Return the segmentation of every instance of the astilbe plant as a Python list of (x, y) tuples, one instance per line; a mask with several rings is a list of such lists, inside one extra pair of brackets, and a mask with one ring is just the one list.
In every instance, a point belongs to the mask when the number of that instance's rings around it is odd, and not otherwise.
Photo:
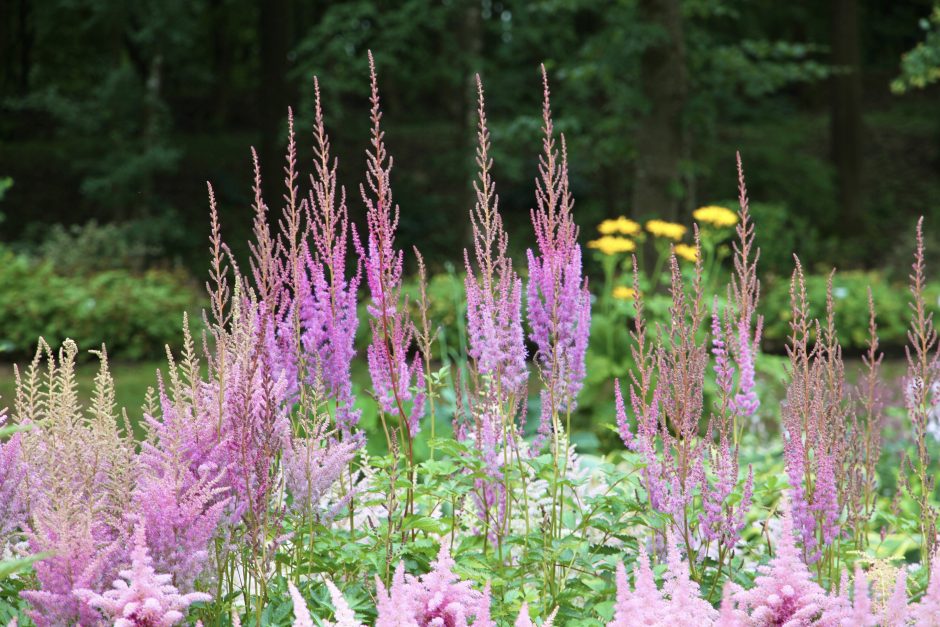
[(822, 587), (814, 581), (795, 542), (794, 520), (790, 505), (784, 502), (782, 525), (778, 538), (775, 554), (768, 565), (759, 567), (760, 574), (755, 578), (753, 589), (735, 589), (734, 600), (741, 609), (747, 613), (751, 624), (759, 626), (768, 626), (776, 625), (793, 627), (809, 624), (820, 617), (831, 605), (831, 601)]
[(418, 433), (425, 408), (423, 370), (419, 359), (408, 361), (413, 337), (413, 328), (401, 290), (403, 252), (395, 248), (395, 236), (398, 224), (399, 211), (393, 200), (390, 180), (392, 161), (385, 147), (375, 64), (370, 52), (372, 146), (367, 155), (367, 184), (361, 187), (361, 194), (367, 209), (367, 241), (365, 249), (359, 251), (364, 260), (366, 278), (372, 301), (368, 308), (371, 319), (372, 341), (368, 349), (368, 364), (374, 390), (382, 414), (397, 415), (399, 420), (398, 429), (409, 463), (413, 465), (413, 438)]
[[(50, 554), (34, 566), (40, 589), (24, 591), (22, 595), (33, 607), (30, 616), (39, 627), (82, 622), (93, 624), (98, 614), (88, 604), (73, 595), (74, 588), (98, 589), (116, 573), (117, 564), (124, 560), (129, 531), (124, 514), (129, 503), (136, 468), (130, 436), (121, 434), (114, 404), (113, 384), (105, 351), (99, 352), (100, 366), (90, 407), (84, 412), (79, 399), (75, 376), (76, 344), (68, 339), (57, 355), (41, 339), (36, 355), (23, 375), (17, 371), (17, 394), (13, 421), (34, 426), (24, 435), (22, 453), (29, 468), (24, 485), (29, 503), (29, 514), (25, 529), (31, 551)], [(46, 363), (45, 372), (40, 371), (43, 358)]]
[(482, 81), (477, 75), (478, 109), (478, 144), (476, 161), (479, 169), (478, 180), (473, 182), (477, 200), (470, 214), (473, 233), (473, 257), (465, 250), (468, 344), (468, 356), (472, 365), (470, 381), (472, 389), (470, 425), (457, 425), (457, 436), (469, 431), (486, 464), (486, 476), (475, 480), (475, 502), (482, 525), (489, 539), (499, 542), (507, 530), (508, 484), (505, 467), (510, 464), (521, 431), (528, 374), (522, 322), (522, 281), (512, 267), (512, 261), (507, 254), (508, 238), (498, 208), (498, 198), (491, 172), (490, 137), (486, 119)]
[(172, 576), (168, 574), (158, 574), (153, 567), (153, 563), (148, 551), (143, 523), (137, 523), (134, 534), (134, 547), (130, 554), (131, 568), (120, 571), (120, 578), (113, 583), (113, 589), (100, 594), (88, 589), (77, 589), (73, 593), (92, 607), (100, 611), (117, 627), (169, 627), (183, 621), (188, 606), (197, 601), (209, 601), (212, 597), (199, 591), (181, 595), (171, 582)]
[(637, 425), (633, 433), (619, 381), (615, 381), (615, 400), (618, 431), (626, 447), (638, 454), (644, 464), (640, 473), (650, 507), (671, 517), (674, 531), (685, 546), (695, 578), (701, 580), (696, 568), (699, 553), (709, 554), (713, 546), (717, 549), (717, 577), (725, 567), (746, 523), (753, 490), (752, 471), (741, 481), (738, 459), (741, 430), (760, 405), (754, 391), (754, 367), (762, 322), (755, 312), (760, 291), (755, 268), (759, 254), (754, 245), (754, 227), (750, 217), (742, 165), (738, 157), (740, 209), (734, 260), (734, 274), (728, 289), (728, 302), (723, 312), (713, 302), (711, 330), (711, 355), (718, 394), (712, 411), (704, 408), (704, 389), (710, 355), (704, 328), (706, 316), (701, 255), (696, 257), (691, 285), (687, 287), (675, 255), (669, 257), (671, 306), (667, 323), (657, 328), (658, 343), (648, 332), (637, 265), (634, 257), (634, 327), (631, 332), (634, 369), (631, 373), (630, 406)]
[(940, 511), (931, 497), (935, 490), (936, 481), (931, 468), (930, 454), (927, 447), (927, 437), (932, 417), (932, 410), (937, 404), (937, 393), (940, 386), (940, 344), (934, 324), (932, 312), (928, 311), (925, 298), (926, 266), (923, 235), (923, 218), (917, 223), (915, 258), (910, 279), (912, 320), (908, 334), (909, 345), (907, 349), (908, 373), (905, 383), (905, 401), (916, 451), (914, 456), (905, 456), (901, 464), (903, 470), (899, 475), (901, 487), (917, 505), (919, 530), (924, 540), (921, 547), (921, 562), (929, 566), (937, 543), (937, 523), (940, 518)]
[(403, 563), (398, 566), (389, 590), (377, 577), (376, 581), (378, 600), (377, 604), (378, 616), (375, 627), (466, 627), (470, 624), (477, 625), (481, 616), (489, 616), (489, 595), (473, 589), (471, 582), (461, 580), (453, 573), (454, 561), (446, 546), (442, 546), (436, 560), (431, 563), (432, 571), (417, 578), (405, 573)]
[(582, 271), (581, 249), (577, 242), (578, 232), (572, 213), (574, 201), (569, 188), (566, 141), (562, 134), (560, 153), (556, 143), (549, 96), (548, 76), (543, 65), (543, 151), (539, 161), (539, 175), (536, 181), (536, 208), (532, 210), (531, 215), (537, 247), (528, 251), (527, 317), (531, 328), (529, 337), (536, 346), (535, 360), (545, 388), (541, 393), (541, 410), (538, 442), (555, 433), (555, 454), (559, 454), (557, 437), (561, 429), (560, 418), (573, 412), (585, 375), (585, 358), (590, 330), (591, 300)]

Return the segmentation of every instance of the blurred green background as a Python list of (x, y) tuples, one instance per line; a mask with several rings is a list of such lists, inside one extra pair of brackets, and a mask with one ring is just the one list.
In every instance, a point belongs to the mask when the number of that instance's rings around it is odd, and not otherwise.
[[(691, 211), (705, 204), (735, 205), (734, 151), (742, 151), (762, 255), (767, 351), (780, 352), (786, 331), (787, 283), (795, 251), (810, 271), (810, 290), (816, 303), (824, 296), (826, 272), (836, 265), (840, 323), (848, 354), (863, 348), (867, 326), (866, 288), (873, 285), (887, 351), (900, 354), (907, 319), (905, 286), (915, 220), (924, 214), (929, 249), (940, 250), (940, 86), (940, 6), (931, 0), (803, 0), (785, 3), (738, 0), (540, 0), (303, 2), (299, 0), (6, 0), (0, 11), (0, 362), (23, 362), (41, 333), (53, 344), (71, 336), (85, 349), (107, 341), (120, 385), (122, 367), (137, 398), (168, 343), (178, 343), (181, 311), (199, 312), (206, 273), (208, 222), (205, 182), (211, 179), (218, 195), (226, 240), (244, 257), (251, 216), (250, 145), (260, 150), (268, 205), (279, 208), (288, 105), (297, 113), (302, 162), (311, 158), (312, 75), (320, 77), (326, 120), (355, 222), (363, 222), (360, 196), (369, 126), (367, 48), (376, 54), (397, 201), (401, 207), (401, 246), (418, 245), (433, 271), (452, 348), (460, 342), (459, 250), (468, 244), (475, 136), (474, 72), (483, 76), (491, 125), (497, 187), (515, 253), (533, 243), (528, 221), (540, 143), (540, 61), (550, 73), (556, 125), (567, 137), (577, 218), (586, 242), (603, 219), (623, 215), (641, 221), (656, 217), (691, 225)], [(628, 310), (599, 311), (595, 336), (617, 339), (592, 349), (591, 381), (622, 373)], [(603, 285), (602, 256), (586, 255), (593, 286)], [(583, 405), (610, 401), (608, 385), (593, 390), (589, 382)], [(0, 366), (0, 392), (9, 397), (10, 365)]]

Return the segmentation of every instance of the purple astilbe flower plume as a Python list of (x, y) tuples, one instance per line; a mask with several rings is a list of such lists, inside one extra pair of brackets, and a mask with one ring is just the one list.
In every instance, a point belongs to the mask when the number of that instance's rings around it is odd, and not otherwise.
[(413, 337), (413, 327), (401, 294), (403, 252), (393, 247), (398, 221), (398, 208), (393, 202), (390, 175), (393, 162), (387, 153), (380, 123), (381, 113), (374, 59), (370, 51), (371, 105), (372, 134), (371, 149), (367, 154), (367, 185), (360, 188), (367, 211), (368, 238), (365, 251), (357, 244), (364, 266), (372, 301), (368, 308), (371, 319), (372, 340), (367, 353), (370, 374), (378, 403), (383, 412), (399, 416), (407, 450), (411, 452), (412, 440), (419, 430), (419, 422), (425, 410), (423, 367), (417, 356), (409, 364), (408, 357)]
[(669, 598), (666, 604), (665, 614), (662, 618), (665, 624), (708, 625), (716, 620), (718, 613), (709, 602), (701, 598), (699, 585), (691, 580), (688, 565), (682, 558), (674, 533), (670, 531), (667, 538), (668, 548), (667, 559), (668, 569), (663, 590)]
[(432, 571), (418, 578), (405, 574), (401, 564), (396, 571), (390, 590), (386, 590), (384, 585), (377, 578), (378, 598), (378, 615), (376, 627), (468, 627), (470, 618), (475, 620), (482, 615), (489, 615), (489, 597), (473, 589), (471, 582), (459, 580), (452, 570), (454, 563), (446, 546), (442, 546), (437, 558), (432, 564)]
[(927, 588), (921, 600), (909, 607), (908, 617), (917, 627), (940, 627), (940, 554), (935, 554), (931, 564), (931, 569)]
[(541, 421), (539, 426), (540, 442), (550, 433), (554, 414), (573, 410), (585, 376), (585, 357), (590, 329), (590, 298), (585, 279), (582, 275), (581, 249), (577, 242), (578, 230), (572, 216), (573, 201), (568, 182), (566, 142), (562, 134), (560, 155), (556, 147), (549, 98), (548, 77), (543, 65), (542, 70), (544, 90), (543, 113), (543, 153), (540, 157), (538, 177), (536, 181), (536, 207), (531, 213), (538, 251), (527, 250), (529, 274), (527, 289), (527, 315), (531, 329), (530, 338), (537, 346), (536, 359), (546, 388), (541, 394), (542, 402)]
[(817, 619), (830, 605), (830, 600), (823, 589), (814, 581), (795, 544), (793, 517), (788, 502), (782, 504), (783, 513), (782, 528), (778, 539), (776, 554), (768, 565), (758, 567), (760, 573), (755, 579), (755, 586), (749, 590), (736, 589), (734, 595), (738, 607), (747, 612), (752, 626), (780, 626), (797, 627), (808, 624)]
[(282, 455), (282, 464), (286, 487), (294, 500), (294, 508), (305, 513), (313, 513), (332, 486), (346, 469), (358, 450), (360, 444), (354, 440), (335, 441), (327, 438), (322, 425), (313, 425), (314, 432), (305, 438), (291, 437), (284, 447)]
[(194, 602), (212, 600), (210, 595), (198, 592), (181, 595), (171, 583), (172, 576), (168, 574), (157, 574), (147, 548), (146, 537), (143, 524), (137, 523), (134, 534), (134, 548), (131, 553), (131, 568), (120, 571), (121, 578), (113, 582), (113, 589), (100, 594), (88, 589), (77, 589), (74, 594), (85, 601), (88, 605), (101, 611), (117, 627), (170, 627), (184, 620), (187, 608)]
[(328, 589), (334, 608), (334, 614), (335, 622), (328, 621), (324, 621), (325, 627), (364, 627), (356, 618), (355, 614), (349, 606), (343, 595), (331, 580), (327, 579), (325, 583)]
[(468, 350), (474, 370), (471, 382), (473, 417), (470, 425), (473, 439), (485, 462), (485, 475), (474, 480), (476, 509), (489, 538), (494, 544), (498, 542), (506, 519), (507, 496), (502, 467), (505, 453), (521, 430), (513, 418), (523, 411), (528, 376), (521, 311), (522, 284), (507, 254), (508, 239), (498, 207), (498, 199), (491, 173), (490, 138), (486, 117), (482, 82), (477, 74), (478, 114), (477, 153), (478, 179), (474, 183), (476, 202), (470, 213), (473, 235), (473, 257), (465, 250)]
[(358, 322), (356, 297), (361, 278), (361, 264), (357, 264), (355, 275), (346, 276), (346, 259), (349, 237), (355, 238), (355, 233), (349, 222), (344, 188), (337, 189), (337, 166), (330, 153), (330, 141), (325, 129), (318, 82), (315, 78), (316, 115), (314, 128), (315, 146), (315, 175), (311, 177), (312, 187), (306, 206), (309, 211), (308, 223), (312, 248), (305, 241), (301, 245), (305, 271), (299, 272), (295, 298), (298, 302), (300, 330), (303, 349), (302, 358), (310, 360), (308, 378), (321, 380), (328, 397), (336, 400), (336, 421), (344, 435), (349, 435), (358, 422), (361, 411), (354, 408), (350, 369), (355, 352), (354, 343)]
[[(790, 485), (794, 520), (807, 562), (815, 562), (840, 534), (840, 520), (845, 501), (854, 497), (847, 493), (840, 494), (840, 482), (839, 477), (845, 464), (847, 408), (843, 401), (844, 369), (835, 329), (831, 274), (827, 286), (827, 315), (825, 324), (810, 320), (802, 268), (799, 259), (795, 259), (795, 268), (791, 282), (791, 332), (787, 350), (790, 364), (788, 369), (791, 379), (781, 411), (785, 437), (785, 464)], [(809, 345), (811, 335), (818, 337), (815, 345)]]
[[(22, 434), (14, 433), (7, 442), (0, 442), (0, 547), (10, 534), (23, 527), (27, 519), (26, 476), (28, 469), (22, 454)], [(6, 410), (0, 410), (0, 428), (6, 426)]]
[(180, 443), (163, 440), (163, 450), (148, 445), (142, 454), (142, 466), (134, 496), (135, 507), (141, 519), (140, 529), (146, 529), (147, 542), (158, 570), (169, 575), (179, 589), (189, 590), (208, 562), (210, 543), (217, 530), (230, 499), (226, 497), (229, 490), (221, 485), (224, 475), (219, 469), (210, 464), (193, 470), (182, 455)]
[(465, 264), (467, 272), (466, 285), (469, 353), (478, 374), (493, 377), (502, 394), (519, 397), (524, 394), (528, 374), (525, 361), (526, 355), (521, 317), (521, 302), (522, 282), (512, 267), (512, 260), (507, 256), (508, 236), (503, 227), (493, 180), (491, 175), (492, 159), (489, 154), (490, 141), (486, 118), (482, 83), (478, 74), (476, 78), (478, 97), (478, 143), (476, 160), (479, 170), (478, 181), (474, 181), (476, 203), (470, 214), (474, 240), (474, 252), (473, 263), (468, 251), (464, 251)]
[(661, 593), (656, 586), (649, 560), (645, 547), (641, 545), (634, 569), (634, 585), (631, 591), (623, 563), (617, 563), (617, 595), (614, 618), (606, 627), (631, 627), (635, 625), (656, 625), (667, 612), (667, 604)]
[(761, 316), (755, 317), (760, 294), (760, 284), (757, 274), (757, 263), (761, 252), (754, 247), (755, 228), (749, 212), (749, 203), (740, 153), (736, 153), (739, 190), (739, 222), (737, 228), (738, 239), (734, 244), (734, 273), (731, 284), (733, 296), (738, 308), (736, 350), (735, 354), (740, 374), (737, 393), (734, 398), (735, 408), (739, 416), (746, 418), (756, 414), (760, 404), (755, 389), (755, 368), (754, 361), (759, 348), (763, 321)]

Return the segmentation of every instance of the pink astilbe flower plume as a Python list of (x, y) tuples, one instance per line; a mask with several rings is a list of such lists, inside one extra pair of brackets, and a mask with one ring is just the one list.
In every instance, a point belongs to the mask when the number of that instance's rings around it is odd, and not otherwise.
[[(515, 627), (537, 627), (535, 623), (530, 619), (528, 604), (524, 601), (514, 624)], [(542, 627), (553, 627), (554, 623), (554, 619), (558, 612), (558, 607), (552, 611), (542, 624)]]
[(120, 431), (114, 397), (114, 387), (104, 349), (96, 352), (100, 362), (90, 406), (84, 409), (79, 400), (75, 369), (78, 346), (71, 340), (65, 341), (57, 354), (41, 339), (36, 355), (23, 375), (16, 369), (17, 391), (15, 422), (34, 426), (23, 437), (21, 453), (29, 468), (24, 484), (29, 500), (29, 517), (24, 530), (31, 552), (49, 554), (33, 566), (39, 590), (25, 590), (20, 595), (32, 605), (30, 616), (39, 627), (72, 625), (78, 622), (93, 625), (98, 617), (97, 611), (72, 593), (79, 588), (100, 590), (117, 574), (117, 567), (126, 560), (129, 531), (126, 517), (137, 466), (130, 437)]
[(590, 296), (582, 270), (581, 249), (577, 242), (578, 230), (572, 216), (573, 200), (569, 187), (566, 143), (562, 134), (560, 154), (556, 146), (550, 105), (547, 73), (543, 65), (542, 72), (544, 89), (543, 112), (543, 153), (540, 157), (538, 177), (536, 181), (536, 208), (530, 212), (538, 248), (527, 250), (529, 275), (527, 289), (527, 316), (531, 330), (530, 338), (537, 346), (536, 359), (545, 387), (541, 394), (542, 406), (539, 433), (541, 442), (551, 432), (553, 415), (573, 410), (585, 376), (585, 357), (590, 329)]
[(452, 570), (454, 563), (446, 546), (442, 546), (430, 572), (420, 577), (405, 574), (402, 563), (397, 568), (389, 591), (377, 578), (378, 598), (378, 615), (376, 627), (467, 627), (480, 616), (489, 616), (489, 596), (473, 589), (471, 582), (459, 580)]
[(302, 595), (293, 583), (289, 581), (287, 585), (293, 605), (293, 610), (295, 618), (293, 623), (293, 627), (314, 627), (314, 624), (305, 601)]
[(210, 595), (198, 592), (181, 595), (171, 583), (172, 576), (168, 574), (159, 574), (155, 571), (148, 551), (143, 523), (137, 523), (134, 534), (134, 548), (131, 553), (131, 568), (120, 571), (121, 578), (113, 582), (113, 589), (100, 594), (88, 589), (77, 589), (74, 594), (85, 601), (88, 605), (101, 611), (117, 627), (168, 627), (178, 624), (184, 619), (187, 608), (194, 602), (212, 600)]
[(877, 616), (873, 614), (867, 578), (860, 565), (856, 565), (854, 581), (854, 593), (850, 600), (848, 596), (850, 586), (847, 572), (843, 571), (841, 586), (842, 595), (830, 595), (829, 606), (823, 614), (819, 621), (820, 625), (828, 627), (874, 627), (880, 624)]
[(374, 60), (370, 51), (372, 141), (370, 150), (367, 154), (367, 184), (359, 189), (367, 210), (367, 241), (365, 250), (358, 243), (359, 253), (363, 259), (366, 277), (372, 300), (368, 308), (373, 339), (366, 354), (376, 399), (382, 411), (399, 417), (406, 448), (410, 453), (414, 436), (418, 433), (425, 406), (423, 369), (419, 358), (409, 359), (414, 330), (401, 291), (403, 252), (395, 248), (395, 236), (398, 224), (398, 208), (393, 202), (390, 178), (393, 161), (387, 153), (380, 121), (382, 116)]
[(797, 627), (808, 624), (817, 619), (831, 604), (825, 592), (812, 578), (795, 544), (794, 523), (789, 504), (785, 501), (782, 506), (783, 513), (782, 528), (777, 543), (776, 554), (768, 565), (761, 566), (753, 588), (749, 590), (736, 590), (734, 598), (740, 608), (747, 612), (752, 625)]
[(634, 625), (656, 625), (667, 612), (667, 603), (656, 586), (648, 555), (642, 544), (634, 568), (634, 585), (631, 590), (623, 563), (617, 563), (617, 594), (614, 618), (606, 627), (630, 627)]
[(940, 550), (933, 557), (927, 589), (920, 601), (910, 606), (908, 617), (917, 627), (940, 627)]
[(898, 571), (892, 593), (884, 607), (881, 618), (881, 624), (885, 627), (904, 627), (907, 623), (909, 611), (907, 593), (907, 571), (906, 567), (902, 567)]
[(343, 595), (331, 580), (327, 579), (325, 583), (328, 589), (334, 608), (334, 622), (327, 621), (323, 622), (326, 627), (364, 627), (356, 618), (355, 614), (348, 604)]
[(665, 614), (662, 618), (665, 624), (707, 625), (713, 622), (719, 614), (706, 599), (701, 598), (699, 585), (691, 580), (688, 565), (682, 558), (675, 534), (670, 531), (667, 538), (668, 546), (667, 560), (668, 568), (663, 590), (668, 597)]

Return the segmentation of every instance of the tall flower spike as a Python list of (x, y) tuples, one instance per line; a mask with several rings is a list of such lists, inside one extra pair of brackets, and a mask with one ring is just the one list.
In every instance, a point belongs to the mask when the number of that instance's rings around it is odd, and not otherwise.
[(711, 604), (700, 596), (699, 585), (690, 579), (688, 564), (683, 561), (677, 541), (674, 533), (670, 530), (667, 535), (668, 549), (667, 559), (668, 569), (664, 589), (669, 597), (667, 604), (667, 615), (678, 622), (685, 621), (689, 624), (708, 625), (717, 619), (718, 614)]
[(75, 590), (75, 595), (87, 602), (89, 606), (99, 609), (117, 627), (137, 627), (143, 625), (158, 627), (169, 627), (182, 621), (189, 606), (195, 602), (212, 600), (210, 595), (198, 592), (181, 595), (171, 583), (171, 574), (156, 574), (147, 547), (144, 525), (138, 522), (134, 534), (134, 548), (131, 554), (131, 567), (120, 572), (121, 579), (114, 581), (113, 589), (100, 594), (88, 589)]
[(667, 612), (668, 606), (662, 595), (656, 586), (649, 560), (645, 547), (641, 545), (634, 570), (634, 586), (631, 590), (623, 563), (617, 563), (617, 595), (614, 618), (606, 627), (631, 627), (635, 625), (655, 625)]
[(470, 213), (474, 243), (473, 264), (468, 250), (463, 251), (467, 273), (466, 283), (469, 352), (479, 374), (492, 377), (505, 395), (518, 397), (523, 394), (528, 374), (525, 361), (526, 354), (521, 317), (521, 300), (522, 282), (512, 267), (512, 260), (507, 256), (508, 236), (503, 227), (502, 217), (498, 210), (498, 199), (491, 174), (492, 160), (489, 154), (490, 138), (486, 120), (482, 82), (478, 74), (476, 80), (478, 95), (478, 143), (476, 161), (479, 169), (478, 180), (473, 182), (477, 201)]
[(894, 588), (883, 610), (881, 620), (884, 627), (903, 627), (908, 624), (908, 616), (909, 612), (908, 603), (906, 582), (907, 578), (907, 572), (906, 567), (901, 567), (897, 573)]
[(377, 581), (378, 595), (376, 627), (429, 627), (439, 625), (467, 626), (469, 619), (489, 615), (489, 596), (473, 589), (470, 581), (460, 581), (452, 570), (454, 563), (446, 546), (442, 546), (436, 560), (432, 562), (432, 571), (418, 578), (405, 574), (401, 563), (394, 576), (391, 589), (387, 591), (381, 581)]
[(560, 154), (555, 142), (547, 74), (543, 65), (542, 72), (544, 89), (543, 112), (543, 153), (540, 157), (538, 177), (536, 181), (536, 208), (530, 212), (538, 249), (527, 251), (529, 274), (527, 289), (527, 315), (531, 329), (530, 338), (537, 346), (536, 359), (545, 387), (541, 394), (542, 403), (539, 444), (551, 432), (553, 416), (574, 409), (585, 375), (585, 356), (590, 328), (590, 296), (582, 272), (581, 249), (577, 242), (578, 230), (572, 216), (573, 201), (568, 182), (566, 143), (562, 134)]
[(355, 617), (355, 614), (349, 606), (342, 594), (331, 580), (327, 579), (325, 583), (329, 591), (334, 608), (334, 612), (335, 622), (325, 622), (326, 627), (364, 627)]
[(314, 625), (305, 601), (299, 591), (290, 580), (287, 585), (288, 589), (293, 605), (293, 610), (295, 618), (293, 623), (293, 627), (314, 627)]
[(345, 192), (337, 183), (337, 161), (331, 157), (329, 137), (325, 128), (318, 80), (314, 78), (315, 104), (314, 145), (314, 173), (311, 177), (312, 188), (306, 203), (308, 211), (309, 240), (301, 243), (304, 268), (298, 268), (296, 293), (301, 340), (308, 380), (312, 382), (319, 379), (329, 397), (337, 402), (336, 421), (344, 435), (349, 435), (358, 422), (361, 412), (354, 408), (350, 370), (355, 351), (354, 343), (358, 322), (356, 298), (361, 278), (361, 262), (357, 263), (356, 272), (347, 278), (346, 266), (347, 244), (351, 236), (356, 247), (360, 249), (354, 228), (349, 223)]
[(393, 203), (390, 176), (393, 160), (387, 155), (381, 123), (381, 113), (374, 59), (370, 51), (371, 105), (372, 135), (371, 148), (367, 155), (367, 184), (359, 188), (367, 210), (368, 236), (366, 250), (359, 247), (372, 300), (368, 308), (371, 319), (372, 340), (367, 352), (369, 370), (377, 400), (382, 411), (399, 416), (407, 450), (411, 451), (412, 439), (419, 430), (419, 422), (425, 411), (423, 371), (419, 358), (415, 357), (409, 364), (408, 356), (412, 342), (413, 328), (401, 296), (403, 253), (393, 246), (398, 222), (398, 207)]

